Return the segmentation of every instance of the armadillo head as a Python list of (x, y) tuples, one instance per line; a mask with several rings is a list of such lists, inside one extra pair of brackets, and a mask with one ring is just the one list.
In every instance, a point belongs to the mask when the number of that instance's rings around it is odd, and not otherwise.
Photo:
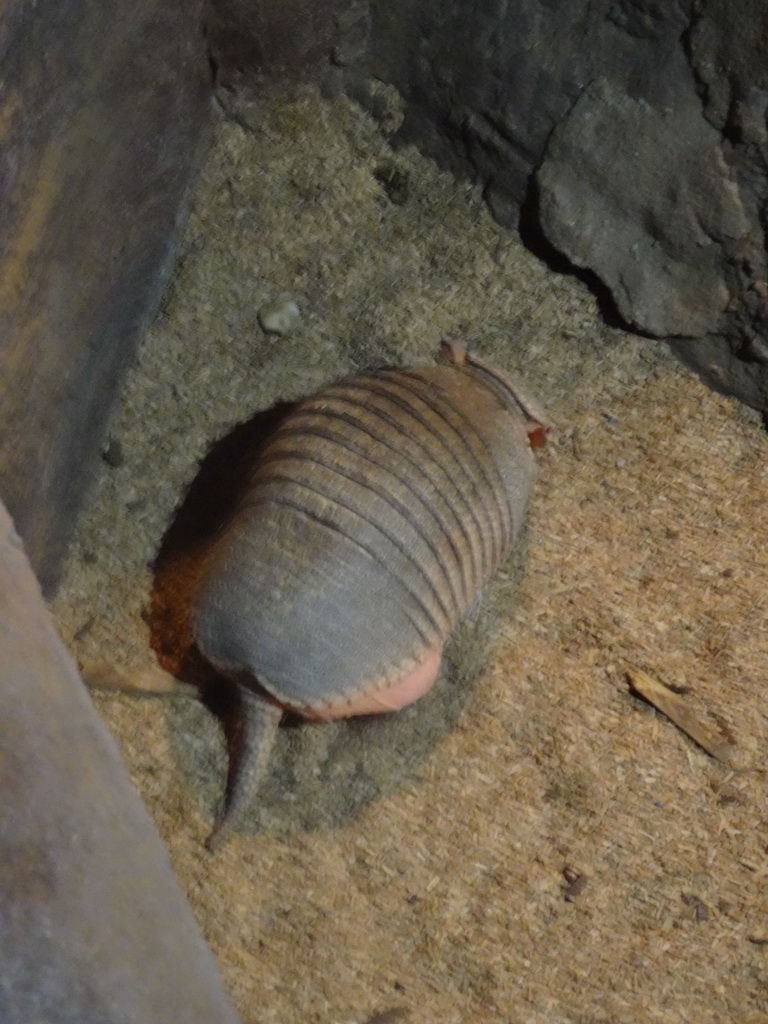
[(506, 405), (517, 406), (525, 418), (526, 428), (531, 448), (536, 449), (544, 447), (551, 427), (546, 414), (538, 401), (527, 394), (523, 386), (509, 374), (489, 364), (467, 351), (463, 346), (448, 337), (441, 342), (441, 351), (444, 358), (454, 366), (469, 368), (481, 380), (502, 398)]

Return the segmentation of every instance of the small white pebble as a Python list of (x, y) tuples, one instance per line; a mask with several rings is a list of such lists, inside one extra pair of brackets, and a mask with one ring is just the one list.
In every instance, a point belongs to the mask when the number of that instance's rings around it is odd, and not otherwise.
[(291, 299), (285, 299), (263, 306), (258, 312), (259, 324), (266, 333), (282, 336), (290, 333), (300, 318), (300, 311), (295, 301)]

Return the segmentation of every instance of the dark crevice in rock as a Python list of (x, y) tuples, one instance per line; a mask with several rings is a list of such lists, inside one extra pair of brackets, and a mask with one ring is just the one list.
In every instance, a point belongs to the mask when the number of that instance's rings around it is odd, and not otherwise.
[(599, 277), (589, 269), (576, 266), (561, 252), (550, 243), (542, 229), (539, 215), (537, 187), (535, 178), (531, 178), (528, 191), (519, 209), (518, 232), (523, 243), (534, 255), (548, 266), (553, 272), (570, 275), (583, 282), (596, 298), (603, 319), (609, 326), (624, 330), (633, 329), (620, 315), (610, 291)]

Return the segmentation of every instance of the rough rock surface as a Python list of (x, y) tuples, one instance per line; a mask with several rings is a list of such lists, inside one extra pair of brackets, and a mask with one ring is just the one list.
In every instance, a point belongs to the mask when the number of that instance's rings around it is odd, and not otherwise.
[(35, 4), (12, 0), (0, 12), (3, 82), (0, 94), (0, 196), (0, 492), (13, 515), (38, 575), (48, 588), (55, 581), (59, 560), (96, 463), (120, 375), (152, 314), (174, 259), (178, 234), (205, 139), (208, 77), (198, 1), (119, 0), (109, 6), (82, 0), (66, 4), (43, 0)]
[(540, 221), (547, 238), (578, 267), (590, 269), (607, 285), (623, 318), (644, 332), (658, 336), (676, 335), (694, 336), (715, 331), (730, 298), (726, 279), (729, 257), (749, 234), (749, 224), (735, 183), (731, 180), (717, 132), (702, 118), (693, 85), (670, 106), (662, 110), (618, 91), (605, 80), (587, 88), (564, 120), (553, 131), (537, 179)]
[(8, 1024), (124, 1024), (129, 1021), (146, 1024), (238, 1024), (226, 998), (213, 960), (201, 938), (155, 830), (127, 776), (115, 744), (93, 708), (71, 660), (52, 627), (36, 581), (6, 510), (0, 503), (0, 650), (4, 679), (0, 691), (0, 790), (4, 798), (0, 826), (0, 1020)]
[(207, 5), (205, 24), (211, 59), (219, 86), (234, 87), (246, 83), (263, 91), (281, 87), (299, 80), (314, 81), (325, 77), (329, 66), (343, 68), (363, 55), (368, 36), (369, 10), (367, 0), (269, 0), (256, 4), (249, 0), (214, 0)]
[[(624, 319), (643, 331), (671, 338), (674, 348), (715, 386), (734, 393), (761, 410), (768, 410), (768, 312), (763, 289), (768, 276), (764, 238), (768, 189), (768, 52), (765, 48), (768, 10), (756, 0), (659, 3), (655, 0), (558, 0), (452, 2), (421, 0), (416, 11), (406, 0), (371, 0), (370, 36), (366, 59), (346, 72), (346, 87), (376, 114), (377, 100), (364, 83), (368, 73), (397, 86), (407, 101), (399, 142), (413, 142), (444, 165), (481, 183), (495, 217), (506, 226), (521, 225), (532, 243), (542, 246), (542, 237), (603, 282)], [(541, 222), (530, 181), (539, 168), (547, 199)]]
[(216, 63), (236, 65), (237, 75), (219, 76), (224, 82), (264, 81), (269, 75), (324, 82), (329, 89), (344, 88), (376, 116), (388, 116), (373, 79), (393, 84), (406, 99), (405, 116), (396, 141), (414, 144), (443, 165), (481, 184), (494, 216), (505, 226), (520, 227), (535, 249), (560, 253), (598, 282), (624, 321), (642, 332), (669, 339), (680, 356), (716, 387), (735, 394), (762, 411), (768, 410), (768, 310), (765, 295), (768, 273), (764, 237), (768, 188), (768, 12), (758, 0), (681, 0), (667, 5), (654, 0), (516, 0), (479, 0), (471, 4), (455, 0), (328, 0), (319, 6), (293, 0), (291, 30), (284, 32), (285, 12), (228, 0), (210, 5), (227, 30), (212, 35)]

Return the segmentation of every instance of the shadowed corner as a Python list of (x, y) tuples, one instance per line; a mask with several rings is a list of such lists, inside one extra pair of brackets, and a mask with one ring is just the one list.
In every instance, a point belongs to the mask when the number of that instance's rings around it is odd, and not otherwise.
[(540, 212), (540, 193), (536, 175), (532, 174), (529, 179), (525, 195), (520, 205), (518, 229), (520, 238), (527, 249), (545, 264), (555, 273), (570, 276), (582, 282), (592, 293), (598, 305), (602, 317), (607, 326), (619, 330), (629, 330), (646, 337), (653, 337), (634, 325), (628, 324), (619, 311), (612, 293), (608, 287), (596, 273), (588, 267), (581, 267), (574, 263), (551, 243), (542, 226)]
[(204, 559), (213, 541), (233, 515), (242, 498), (252, 471), (264, 446), (292, 407), (290, 403), (280, 403), (240, 424), (214, 444), (202, 461), (200, 467), (163, 538), (153, 566), (153, 582), (148, 619), (151, 645), (162, 667), (182, 680), (205, 690), (214, 678), (219, 678), (196, 650), (193, 638), (193, 620), (194, 604)]

